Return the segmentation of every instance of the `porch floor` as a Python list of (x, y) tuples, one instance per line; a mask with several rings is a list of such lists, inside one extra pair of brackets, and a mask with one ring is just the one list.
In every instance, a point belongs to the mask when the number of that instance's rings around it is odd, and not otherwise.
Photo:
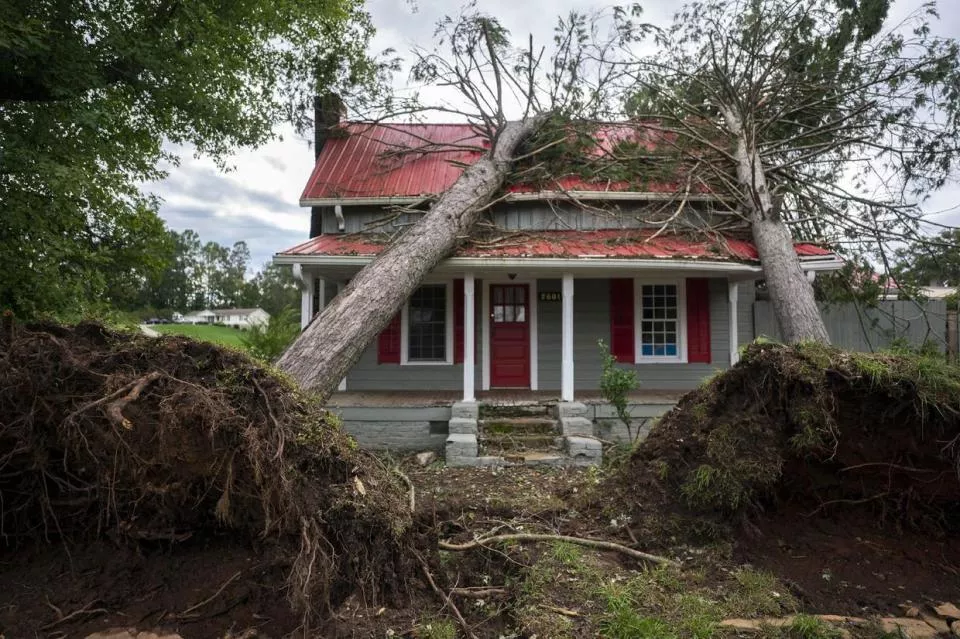
[[(461, 400), (463, 394), (458, 391), (351, 391), (335, 392), (327, 403), (332, 407), (384, 407), (388, 406), (409, 407), (449, 406)], [(477, 392), (478, 403), (501, 405), (512, 405), (544, 403), (549, 404), (559, 402), (559, 391), (534, 391), (522, 389), (500, 389), (488, 391)], [(652, 390), (646, 389), (629, 394), (629, 404), (675, 404), (686, 391)], [(575, 394), (575, 400), (587, 404), (598, 404), (605, 403), (598, 391), (580, 391)]]

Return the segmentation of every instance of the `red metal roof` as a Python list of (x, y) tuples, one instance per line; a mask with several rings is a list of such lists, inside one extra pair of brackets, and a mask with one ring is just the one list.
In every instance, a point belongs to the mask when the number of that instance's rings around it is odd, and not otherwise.
[[(437, 194), (449, 188), (462, 172), (462, 165), (476, 161), (486, 141), (468, 124), (383, 124), (373, 125), (353, 123), (340, 126), (337, 134), (325, 142), (301, 199), (336, 198), (340, 199), (359, 198), (413, 197)], [(422, 149), (423, 153), (409, 153), (410, 149)]]
[[(544, 231), (512, 234), (498, 241), (480, 244), (466, 243), (455, 252), (454, 257), (527, 258), (610, 258), (659, 259), (704, 259), (726, 261), (759, 262), (755, 246), (747, 241), (718, 235), (684, 236), (673, 234), (663, 234), (653, 239), (651, 231), (598, 230), (594, 231)], [(288, 256), (376, 256), (388, 245), (382, 236), (355, 234), (322, 235), (277, 254)], [(829, 257), (833, 255), (831, 251), (812, 244), (795, 244), (796, 253), (802, 257)]]
[[(410, 198), (436, 195), (448, 189), (462, 172), (464, 166), (475, 162), (490, 144), (471, 124), (371, 124), (349, 123), (341, 126), (324, 145), (302, 195), (301, 200), (333, 199)], [(629, 141), (652, 151), (671, 135), (653, 122), (605, 124), (592, 135), (596, 144), (586, 155), (585, 162), (601, 159), (614, 150), (618, 142)], [(565, 176), (549, 184), (509, 186), (508, 191), (519, 193), (553, 190), (627, 192), (636, 188), (627, 182), (589, 181), (577, 176)], [(644, 192), (674, 192), (680, 187), (675, 183), (645, 185)]]

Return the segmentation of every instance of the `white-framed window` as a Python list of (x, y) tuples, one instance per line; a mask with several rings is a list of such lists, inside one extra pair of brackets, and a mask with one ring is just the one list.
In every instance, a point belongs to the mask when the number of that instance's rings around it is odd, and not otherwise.
[(639, 279), (634, 281), (635, 327), (635, 362), (640, 363), (685, 363), (687, 359), (686, 293), (684, 280), (653, 280)]
[(452, 282), (424, 284), (414, 291), (401, 313), (401, 365), (440, 365), (453, 363), (454, 340), (453, 313), (453, 297)]

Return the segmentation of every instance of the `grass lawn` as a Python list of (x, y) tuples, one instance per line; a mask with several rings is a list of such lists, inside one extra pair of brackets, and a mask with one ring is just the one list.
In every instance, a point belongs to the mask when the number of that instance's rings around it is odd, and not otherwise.
[(184, 335), (202, 341), (243, 348), (241, 340), (242, 331), (231, 327), (210, 325), (174, 324), (150, 325), (149, 327), (162, 334)]

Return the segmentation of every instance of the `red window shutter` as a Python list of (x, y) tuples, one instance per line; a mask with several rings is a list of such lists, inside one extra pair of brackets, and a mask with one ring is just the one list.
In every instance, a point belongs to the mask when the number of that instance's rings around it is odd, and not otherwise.
[(634, 283), (631, 278), (610, 279), (610, 317), (611, 323), (610, 352), (619, 362), (628, 363), (634, 363), (635, 359), (634, 289)]
[(462, 363), (464, 360), (464, 279), (455, 279), (453, 283), (453, 309), (454, 343), (454, 363)]
[(693, 363), (711, 363), (711, 358), (710, 294), (708, 278), (687, 278), (686, 283), (688, 362)]
[(399, 364), (401, 360), (401, 320), (399, 312), (391, 321), (385, 329), (379, 334), (378, 343), (378, 364)]

